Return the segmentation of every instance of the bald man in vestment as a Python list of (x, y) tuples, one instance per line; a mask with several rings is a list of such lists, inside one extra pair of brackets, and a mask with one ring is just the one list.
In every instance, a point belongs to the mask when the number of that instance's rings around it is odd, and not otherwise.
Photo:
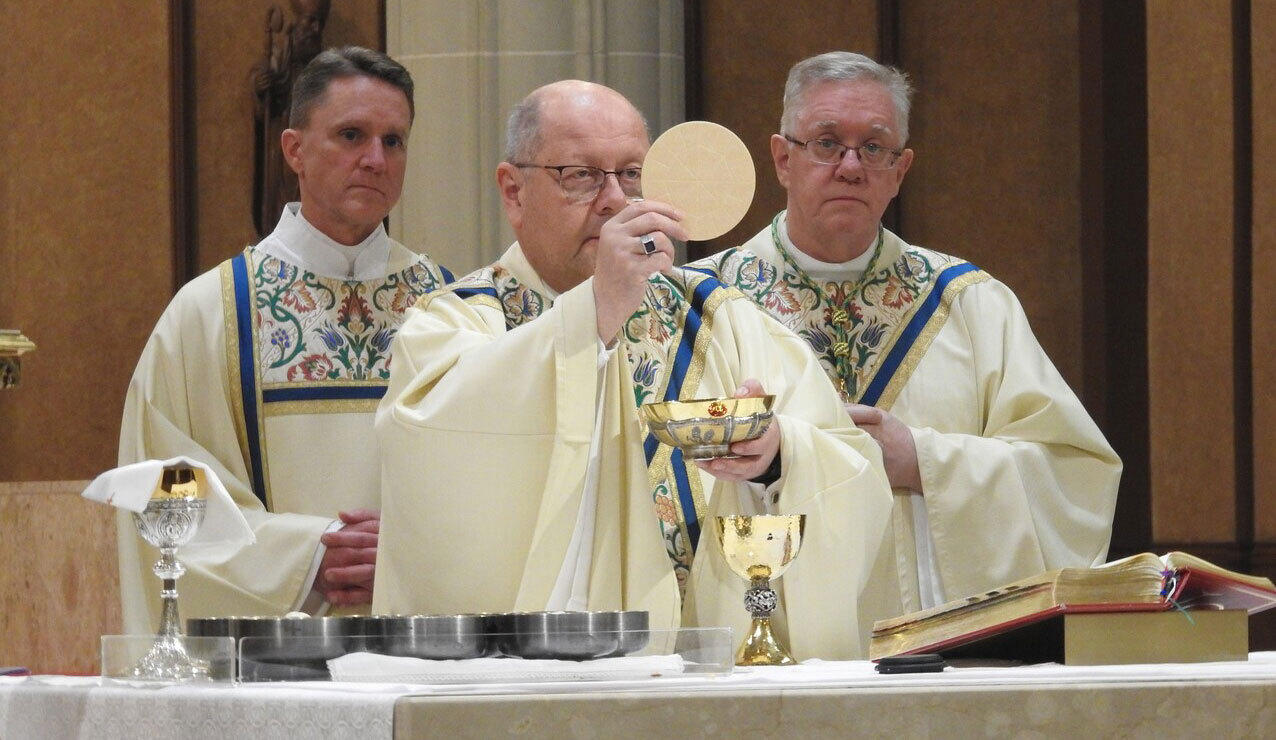
[[(857, 621), (857, 603), (889, 516), (890, 494), (876, 443), (852, 424), (827, 376), (803, 341), (718, 280), (672, 267), (673, 239), (686, 239), (681, 213), (667, 204), (641, 199), (641, 164), (650, 144), (642, 116), (621, 94), (590, 82), (564, 81), (536, 90), (510, 116), (506, 158), (495, 174), (516, 240), (501, 259), (419, 302), (397, 336), (390, 388), (377, 413), (377, 430), (385, 457), (382, 542), (373, 609), (385, 613), (636, 609), (649, 611), (652, 627), (732, 626), (740, 636), (750, 620), (742, 599), (748, 584), (729, 571), (712, 528), (715, 515), (804, 512), (808, 518), (800, 555), (781, 580), (776, 626), (797, 658), (861, 658), (864, 626)], [(733, 458), (692, 463), (651, 436), (638, 415), (644, 401), (775, 394), (775, 421), (762, 437), (732, 445)]]

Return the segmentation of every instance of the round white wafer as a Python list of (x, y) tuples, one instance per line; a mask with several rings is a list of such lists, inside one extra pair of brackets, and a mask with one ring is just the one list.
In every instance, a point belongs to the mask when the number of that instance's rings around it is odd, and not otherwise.
[(689, 121), (670, 128), (653, 143), (643, 163), (642, 188), (644, 198), (666, 202), (682, 211), (690, 240), (700, 241), (712, 239), (722, 235), (738, 224), (747, 212), (755, 191), (756, 175), (751, 156), (742, 141), (726, 127), (706, 121)]

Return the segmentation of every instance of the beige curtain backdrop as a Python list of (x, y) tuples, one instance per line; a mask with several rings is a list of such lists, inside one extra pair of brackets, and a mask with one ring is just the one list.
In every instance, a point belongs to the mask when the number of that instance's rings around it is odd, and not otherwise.
[(427, 252), (459, 275), (496, 260), (513, 239), (500, 206), (493, 173), (503, 154), (504, 123), (512, 106), (534, 88), (559, 79), (576, 78), (604, 83), (624, 93), (645, 114), (654, 136), (684, 119), (683, 0), (388, 0), (387, 5), (387, 52), (410, 69), (416, 84), (416, 119), (409, 147), (409, 163), (402, 200), (391, 216), (391, 235), (417, 251)]

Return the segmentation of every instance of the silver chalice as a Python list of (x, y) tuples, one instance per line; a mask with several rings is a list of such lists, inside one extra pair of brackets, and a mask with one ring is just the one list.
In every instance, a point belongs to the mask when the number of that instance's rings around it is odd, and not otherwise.
[(195, 658), (189, 654), (183, 642), (178, 610), (176, 580), (186, 572), (176, 557), (176, 549), (190, 541), (195, 535), (204, 518), (206, 507), (206, 492), (197, 479), (193, 469), (185, 466), (165, 467), (160, 482), (144, 510), (133, 515), (141, 537), (160, 551), (161, 556), (152, 569), (162, 581), (162, 609), (160, 625), (156, 638), (150, 649), (131, 670), (131, 677), (161, 680), (184, 680), (208, 677), (208, 661)]

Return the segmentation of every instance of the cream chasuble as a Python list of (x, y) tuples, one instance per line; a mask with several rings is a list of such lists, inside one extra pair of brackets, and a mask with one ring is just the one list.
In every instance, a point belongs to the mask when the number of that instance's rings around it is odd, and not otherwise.
[[(450, 276), (429, 260), (388, 239), (380, 227), (358, 253), (337, 253), (290, 205), (268, 239), (186, 284), (165, 310), (146, 345), (129, 387), (121, 431), (119, 464), (186, 454), (212, 466), (256, 532), (257, 544), (239, 549), (213, 546), (184, 548), (180, 556), (188, 570), (179, 583), (182, 617), (282, 614), (301, 605), (310, 588), (320, 535), (332, 525), (339, 509), (379, 508), (379, 455), (373, 431), (373, 411), (388, 382), (390, 344), (406, 310), (419, 296), (442, 285)], [(127, 511), (116, 518), (125, 631), (134, 634), (153, 633), (159, 614), (158, 581), (150, 571), (158, 552), (141, 540)], [(279, 254), (314, 255), (313, 263), (299, 265), (279, 258)], [(347, 271), (365, 275), (369, 269), (381, 272), (376, 279), (347, 279)]]
[(382, 531), (373, 608), (378, 613), (455, 613), (545, 609), (560, 572), (579, 517), (597, 411), (602, 413), (588, 591), (588, 609), (645, 609), (653, 627), (730, 625), (741, 635), (749, 620), (741, 602), (747, 584), (728, 570), (712, 531), (712, 516), (753, 510), (749, 487), (716, 480), (650, 438), (638, 415), (638, 405), (651, 399), (728, 396), (750, 376), (775, 396), (784, 468), (774, 512), (809, 514), (803, 551), (778, 584), (783, 596), (776, 624), (797, 657), (853, 658), (865, 655), (857, 602), (889, 518), (890, 496), (875, 443), (850, 423), (830, 382), (801, 340), (717, 281), (681, 271), (651, 279), (645, 301), (624, 327), (622, 342), (600, 371), (592, 280), (568, 291), (549, 304), (540, 281), (516, 244), (496, 263), (421, 301), (398, 333), (390, 387), (377, 413), (377, 431), (384, 457)]
[[(897, 489), (891, 524), (863, 602), (865, 622), (919, 609), (932, 599), (949, 600), (978, 593), (1048, 569), (1101, 563), (1106, 559), (1121, 463), (1035, 339), (1021, 306), (1009, 288), (962, 260), (908, 244), (883, 228), (866, 276), (859, 280), (816, 281), (784, 256), (783, 213), (775, 223), (741, 246), (688, 265), (739, 289), (809, 344), (831, 378), (843, 384), (850, 400), (887, 409), (912, 429), (925, 495)], [(928, 549), (936, 571), (927, 581), (937, 591), (928, 600), (920, 591), (918, 573)]]

